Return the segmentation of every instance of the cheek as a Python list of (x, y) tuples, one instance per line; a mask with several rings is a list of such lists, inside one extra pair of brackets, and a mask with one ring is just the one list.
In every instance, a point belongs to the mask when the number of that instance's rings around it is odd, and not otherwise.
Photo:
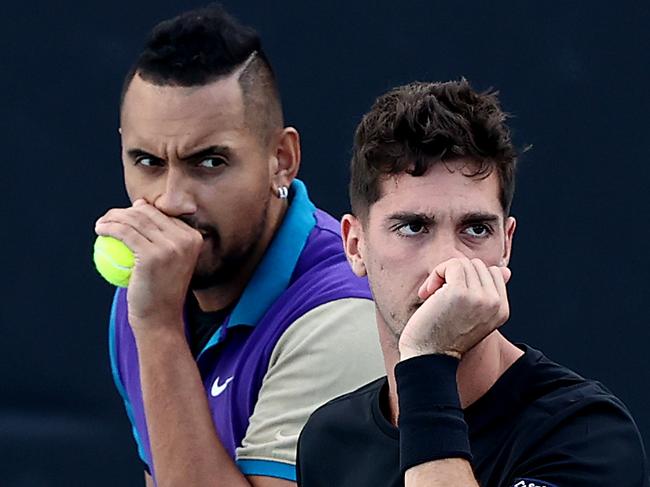
[(503, 258), (504, 247), (504, 243), (503, 239), (495, 238), (484, 244), (475, 250), (472, 256), (480, 259), (488, 265), (500, 265)]
[(218, 182), (218, 187), (208, 188), (209, 195), (206, 194), (205, 204), (215, 208), (220, 212), (233, 219), (241, 218), (244, 225), (248, 219), (254, 219), (269, 200), (271, 184), (267, 174), (258, 162), (250, 167), (237, 167)]
[(383, 243), (380, 245), (371, 245), (370, 248), (366, 248), (365, 256), (366, 266), (369, 268), (369, 272), (380, 278), (383, 273), (392, 273), (405, 263), (405, 259), (401, 252), (396, 247), (391, 247), (389, 242)]
[(142, 191), (140, 188), (141, 184), (138, 183), (137, 177), (137, 173), (129, 167), (125, 165), (123, 169), (123, 178), (125, 187), (127, 194), (132, 202), (140, 197), (140, 191)]
[(406, 240), (389, 233), (390, 234), (375, 232), (368, 238), (366, 251), (375, 266), (385, 269), (391, 270), (398, 269), (412, 262), (417, 253), (421, 247), (412, 241)]
[(388, 274), (387, 279), (391, 279), (402, 284), (403, 287), (412, 288), (416, 282), (418, 287), (426, 278), (431, 270), (430, 262), (431, 258), (428, 251), (427, 244), (422, 240), (418, 241), (395, 237), (388, 241), (386, 245), (382, 248), (381, 254), (377, 254), (377, 260), (381, 262), (381, 269)]
[(262, 225), (268, 201), (268, 194), (257, 191), (243, 191), (231, 186), (225, 185), (201, 192), (199, 198), (199, 206), (202, 210), (201, 220), (217, 227), (222, 238), (228, 241), (246, 240)]
[(428, 275), (428, 269), (425, 264), (426, 260), (417, 254), (411, 246), (398, 242), (386, 245), (381, 248), (374, 248), (366, 260), (366, 269), (374, 290), (378, 293), (385, 294), (389, 300), (396, 301), (415, 293), (419, 287)]

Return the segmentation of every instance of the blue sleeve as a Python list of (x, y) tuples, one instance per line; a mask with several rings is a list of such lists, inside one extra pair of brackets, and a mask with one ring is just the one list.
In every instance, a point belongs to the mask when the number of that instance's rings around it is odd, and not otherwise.
[(296, 482), (296, 467), (291, 464), (267, 460), (245, 460), (243, 459), (236, 462), (241, 472), (245, 475), (251, 475), (272, 477), (279, 478), (291, 481)]

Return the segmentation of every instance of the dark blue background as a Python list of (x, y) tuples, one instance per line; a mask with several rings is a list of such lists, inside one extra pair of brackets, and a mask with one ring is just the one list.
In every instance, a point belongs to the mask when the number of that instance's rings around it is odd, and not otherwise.
[[(511, 285), (512, 319), (505, 329), (508, 335), (543, 349), (550, 357), (608, 385), (631, 408), (646, 439), (650, 436), (648, 332), (648, 277), (650, 148), (648, 144), (650, 3), (638, 1), (492, 2), (369, 2), (231, 1), (226, 6), (260, 31), (279, 78), (288, 122), (301, 130), (304, 156), (301, 174), (319, 205), (339, 216), (346, 208), (347, 165), (353, 128), (376, 96), (390, 87), (413, 80), (448, 80), (465, 76), (478, 88), (496, 87), (512, 120), (516, 143), (534, 145), (522, 160), (514, 211), (519, 221), (514, 250)], [(141, 470), (121, 402), (112, 384), (107, 357), (107, 321), (112, 290), (96, 276), (90, 260), (94, 220), (108, 208), (127, 204), (121, 178), (117, 103), (122, 79), (153, 23), (202, 3), (161, 0), (155, 2), (13, 3), (3, 6), (0, 90), (3, 96), (0, 139), (5, 153), (0, 176), (2, 196), (2, 288), (0, 358), (0, 484), (10, 486), (141, 485)]]

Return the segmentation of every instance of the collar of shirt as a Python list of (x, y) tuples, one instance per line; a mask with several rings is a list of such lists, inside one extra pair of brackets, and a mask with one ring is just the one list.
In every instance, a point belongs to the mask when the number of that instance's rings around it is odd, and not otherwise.
[(315, 214), (316, 208), (309, 198), (306, 187), (302, 181), (295, 179), (290, 188), (290, 204), (281, 225), (229, 317), (224, 321), (225, 325), (216, 330), (199, 355), (222, 340), (227, 329), (236, 326), (255, 326), (266, 311), (288, 286), (295, 267), (310, 234), (316, 223)]

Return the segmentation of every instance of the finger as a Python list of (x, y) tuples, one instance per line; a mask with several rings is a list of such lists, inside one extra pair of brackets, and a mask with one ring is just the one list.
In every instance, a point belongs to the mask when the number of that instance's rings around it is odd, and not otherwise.
[(107, 210), (105, 214), (100, 217), (96, 220), (96, 223), (102, 223), (100, 222), (110, 221), (119, 216), (122, 212), (126, 210), (126, 208), (113, 208), (108, 210)]
[(134, 208), (137, 202), (138, 204), (137, 210), (142, 212), (148, 216), (159, 227), (161, 231), (166, 233), (169, 232), (175, 233), (177, 231), (193, 233), (194, 232), (200, 233), (200, 232), (188, 224), (178, 218), (171, 217), (160, 211), (156, 207), (141, 200), (137, 200), (134, 204)]
[[(176, 228), (174, 222), (175, 218), (170, 217), (166, 215), (152, 205), (145, 202), (137, 205), (134, 203), (132, 210), (150, 221), (162, 232), (166, 232)], [(143, 200), (139, 200), (135, 202), (138, 203)]]
[(507, 292), (506, 287), (506, 281), (504, 278), (504, 274), (500, 267), (495, 266), (491, 266), (489, 269), (490, 276), (497, 291), (501, 297), (505, 297)]
[(473, 262), (466, 258), (460, 259), (465, 275), (467, 285), (468, 289), (475, 289), (482, 288), (483, 286), (475, 265)]
[[(500, 321), (506, 321), (509, 315), (509, 303), (506, 284), (507, 280), (505, 276), (509, 279), (510, 273), (508, 268), (494, 266), (489, 268), (489, 271), (492, 277), (495, 286), (499, 295), (501, 305), (498, 312), (502, 318)], [(503, 269), (505, 269), (509, 272), (504, 273)]]
[[(434, 273), (442, 280), (443, 284), (446, 283), (455, 287), (463, 289), (467, 289), (467, 283), (464, 269), (460, 259), (454, 258), (440, 264), (434, 269)], [(428, 290), (432, 290), (430, 286)]]
[(426, 299), (428, 293), (427, 290), (428, 284), (430, 277), (431, 276), (427, 276), (427, 277), (423, 283), (422, 283), (418, 289), (417, 294), (421, 299)]
[(477, 274), (480, 281), (482, 287), (488, 290), (495, 290), (495, 284), (492, 276), (488, 268), (482, 260), (478, 259), (472, 259), (471, 262)]
[(99, 220), (103, 223), (120, 223), (127, 224), (135, 228), (142, 234), (146, 236), (148, 240), (155, 242), (160, 240), (163, 229), (155, 220), (150, 217), (145, 210), (146, 204), (124, 209), (115, 209), (108, 212), (105, 216)]
[(142, 217), (143, 221), (147, 221), (156, 226), (157, 230), (153, 230), (151, 237), (154, 241), (162, 245), (167, 245), (171, 243), (188, 241), (194, 239), (202, 239), (200, 232), (179, 219), (167, 215), (156, 208), (156, 207), (141, 200), (137, 200), (131, 210)]
[(511, 270), (507, 267), (499, 267), (502, 273), (505, 283), (508, 283), (512, 275), (512, 274)]
[(144, 235), (136, 228), (127, 223), (111, 221), (113, 222), (102, 222), (96, 224), (95, 229), (96, 233), (101, 236), (110, 236), (121, 241), (137, 255), (149, 246), (154, 243)]
[(445, 284), (445, 280), (439, 275), (435, 272), (432, 272), (422, 284), (418, 290), (418, 295), (421, 299), (425, 300), (439, 289)]

